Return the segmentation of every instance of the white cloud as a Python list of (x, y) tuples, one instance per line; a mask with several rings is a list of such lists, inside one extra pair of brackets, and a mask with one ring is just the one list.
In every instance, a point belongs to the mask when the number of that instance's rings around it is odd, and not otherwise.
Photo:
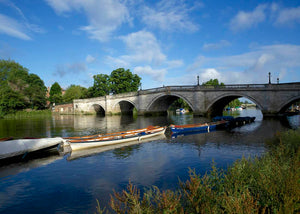
[(127, 49), (132, 53), (129, 55), (125, 55), (120, 58), (122, 58), (126, 61), (133, 62), (143, 62), (150, 63), (156, 65), (160, 65), (166, 60), (166, 56), (162, 53), (160, 46), (156, 38), (152, 33), (145, 31), (141, 31), (133, 33), (132, 33), (126, 36), (120, 38), (125, 42)]
[(222, 40), (216, 43), (207, 43), (203, 45), (203, 49), (206, 50), (215, 50), (224, 48), (229, 46), (232, 44), (228, 41), (226, 40)]
[(164, 80), (165, 74), (166, 76), (167, 70), (165, 69), (153, 69), (152, 67), (148, 66), (143, 66), (145, 67), (139, 66), (138, 66), (133, 69), (134, 74), (135, 73), (141, 75), (148, 75), (152, 77), (155, 81), (163, 82)]
[(63, 14), (65, 12), (69, 12), (74, 9), (79, 9), (79, 6), (81, 1), (79, 0), (45, 0), (55, 11), (55, 12), (59, 14)]
[(130, 19), (128, 10), (126, 6), (117, 0), (96, 0), (98, 1), (90, 0), (85, 1), (77, 0), (67, 0), (63, 1), (59, 0), (46, 0), (51, 7), (59, 14), (62, 14), (70, 12), (74, 10), (80, 12), (84, 12), (88, 19), (89, 24), (85, 26), (81, 26), (80, 29), (87, 32), (91, 39), (95, 39), (104, 42), (108, 40), (113, 32), (117, 29), (124, 23), (130, 23)]
[(265, 21), (266, 17), (265, 11), (267, 7), (267, 5), (265, 4), (260, 4), (262, 5), (258, 5), (252, 12), (239, 11), (237, 15), (230, 21), (230, 29), (235, 32), (242, 30), (248, 29), (252, 27), (257, 25), (262, 22)]
[(87, 55), (86, 58), (86, 62), (89, 63), (93, 63), (96, 59), (96, 58), (90, 55)]
[(186, 3), (182, 1), (166, 0), (162, 0), (156, 4), (155, 8), (145, 6), (143, 13), (142, 20), (148, 27), (160, 29), (166, 31), (183, 31), (194, 32), (198, 30), (198, 25), (193, 22), (190, 17), (189, 13), (196, 8), (204, 6), (200, 3), (196, 4), (192, 7), (188, 7)]
[(276, 24), (285, 25), (283, 24), (288, 24), (288, 25), (292, 24), (296, 22), (300, 23), (300, 7), (296, 7), (298, 8), (288, 8), (280, 10), (278, 16), (276, 20)]
[(26, 31), (26, 29), (22, 24), (17, 21), (16, 20), (4, 15), (0, 14), (0, 33), (5, 34), (24, 40), (31, 40), (31, 38)]
[(166, 55), (162, 51), (160, 45), (155, 36), (151, 33), (144, 30), (129, 34), (126, 36), (119, 37), (124, 43), (126, 47), (127, 54), (122, 55), (114, 57), (110, 56), (106, 57), (106, 62), (114, 68), (119, 67), (133, 67), (134, 72), (139, 74), (146, 75), (150, 76), (154, 81), (162, 82), (168, 70), (180, 67), (184, 64), (182, 60), (168, 60)]
[(182, 60), (170, 60), (172, 61), (167, 61), (166, 63), (168, 67), (168, 69), (181, 67), (182, 65), (183, 67), (184, 63)]
[(221, 74), (214, 68), (207, 68), (209, 69), (204, 69), (204, 71), (200, 73), (199, 78), (204, 82), (205, 82), (211, 79), (219, 79), (217, 80), (221, 81)]
[(216, 76), (223, 82), (227, 84), (240, 83), (266, 83), (268, 72), (271, 72), (273, 77), (273, 83), (278, 76), (282, 81), (286, 80), (293, 81), (290, 76), (285, 75), (289, 72), (300, 69), (300, 46), (285, 44), (273, 45), (257, 47), (255, 50), (237, 55), (221, 57), (209, 57), (199, 56), (189, 68), (189, 74), (198, 74), (203, 76), (201, 77), (211, 77)]
[(239, 11), (230, 21), (229, 26), (232, 31), (236, 32), (252, 28), (263, 22), (276, 25), (285, 27), (286, 26), (291, 26), (295, 24), (300, 23), (300, 7), (289, 8), (285, 8), (276, 3), (268, 3), (266, 4), (261, 4), (256, 7), (252, 12)]

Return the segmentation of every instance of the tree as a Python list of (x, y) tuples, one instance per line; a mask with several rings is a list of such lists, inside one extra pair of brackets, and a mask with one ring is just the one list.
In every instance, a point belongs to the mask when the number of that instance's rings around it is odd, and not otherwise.
[(1, 87), (0, 90), (0, 115), (4, 115), (8, 113), (13, 113), (18, 110), (22, 110), (22, 109), (26, 108), (26, 102), (23, 95), (20, 93), (15, 91), (8, 87)]
[(188, 109), (190, 111), (192, 110), (188, 103), (186, 102), (181, 98), (180, 98), (176, 100), (170, 105), (169, 110), (175, 111), (175, 110), (179, 108)]
[(218, 80), (219, 79), (210, 79), (210, 80), (202, 84), (202, 85), (207, 86), (220, 86), (218, 85), (224, 86), (225, 84), (221, 82), (220, 84)]
[(46, 94), (46, 88), (43, 81), (36, 75), (28, 73), (28, 69), (22, 66), (18, 63), (14, 61), (10, 60), (0, 60), (0, 111), (1, 115), (2, 115), (24, 109), (29, 107), (34, 108), (40, 109), (45, 108), (46, 100), (45, 96)]
[(228, 107), (233, 108), (241, 106), (242, 102), (238, 99), (236, 99), (232, 101), (225, 107), (227, 108)]
[(124, 68), (120, 68), (113, 71), (112, 71), (110, 75), (102, 74), (94, 75), (94, 85), (88, 89), (88, 97), (95, 97), (108, 95), (110, 93), (116, 94), (130, 92), (137, 91), (140, 85), (140, 82), (141, 78), (136, 74), (131, 73), (129, 69), (125, 70)]
[(51, 103), (58, 103), (62, 102), (63, 98), (62, 100), (62, 90), (60, 86), (56, 81), (51, 87), (50, 90), (50, 94), (49, 92), (50, 96), (49, 99)]
[(76, 99), (80, 99), (88, 97), (87, 96), (87, 89), (78, 85), (73, 85), (69, 86), (66, 90), (64, 95), (63, 96), (63, 101), (66, 102), (72, 102), (72, 100)]
[(25, 90), (26, 94), (28, 95), (32, 108), (42, 109), (45, 108), (46, 102), (46, 96), (47, 89), (44, 84), (44, 83), (37, 74), (29, 74), (29, 75), (27, 78), (27, 83), (29, 83), (29, 85)]
[(93, 76), (94, 80), (94, 84), (93, 87), (89, 88), (89, 92), (88, 92), (91, 97), (95, 97), (108, 95), (110, 91), (111, 87), (110, 79), (109, 75), (105, 74), (98, 74)]
[(111, 90), (113, 94), (118, 94), (122, 93), (129, 92), (137, 91), (140, 85), (140, 82), (141, 78), (136, 74), (131, 73), (129, 69), (125, 70), (124, 68), (120, 68), (113, 71), (112, 72), (110, 76), (110, 78)]

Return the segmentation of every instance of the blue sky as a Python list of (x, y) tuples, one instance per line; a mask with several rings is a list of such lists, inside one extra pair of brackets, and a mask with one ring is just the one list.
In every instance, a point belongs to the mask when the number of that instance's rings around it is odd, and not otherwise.
[(196, 1), (170, 0), (153, 1), (139, 0), (58, 0), (0, 0), (0, 59), (13, 59), (42, 78), (46, 86), (50, 86), (56, 81), (64, 88), (74, 84), (88, 87), (93, 85), (93, 75), (100, 74), (110, 74), (113, 70), (122, 67), (142, 77), (142, 89), (158, 87), (165, 85), (189, 85), (197, 83), (197, 74), (200, 78), (200, 83), (216, 78), (227, 84), (268, 83), (268, 72), (272, 73), (272, 82), (279, 78), (280, 82), (300, 82), (300, 0), (270, 1), (241, 0), (235, 1), (214, 0)]

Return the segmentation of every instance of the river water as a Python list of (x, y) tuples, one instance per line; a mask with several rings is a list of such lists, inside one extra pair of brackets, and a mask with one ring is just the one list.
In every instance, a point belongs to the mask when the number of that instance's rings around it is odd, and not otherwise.
[[(35, 156), (29, 156), (22, 162), (0, 165), (0, 213), (95, 213), (98, 199), (102, 207), (107, 206), (113, 190), (119, 191), (125, 188), (129, 181), (143, 189), (154, 185), (162, 189), (178, 189), (179, 180), (184, 181), (188, 179), (189, 168), (194, 169), (198, 174), (202, 174), (211, 169), (212, 160), (219, 167), (225, 168), (236, 160), (244, 156), (259, 156), (266, 151), (265, 140), (273, 136), (276, 132), (299, 127), (300, 121), (299, 115), (290, 117), (286, 120), (270, 119), (264, 119), (260, 111), (255, 109), (241, 110), (241, 116), (256, 116), (254, 123), (228, 130), (219, 130), (213, 132), (173, 137), (168, 131), (165, 136), (140, 143), (130, 144), (119, 148), (113, 147), (93, 149), (87, 152), (70, 153), (54, 150)], [(160, 125), (196, 123), (209, 121), (206, 117), (194, 117), (190, 115), (171, 115), (163, 117), (148, 117), (114, 116), (106, 117), (92, 116), (56, 115), (51, 117), (30, 119), (20, 119), (0, 120), (0, 137), (13, 136), (17, 138), (28, 137), (35, 137), (76, 136), (127, 130), (146, 127), (150, 125)]]

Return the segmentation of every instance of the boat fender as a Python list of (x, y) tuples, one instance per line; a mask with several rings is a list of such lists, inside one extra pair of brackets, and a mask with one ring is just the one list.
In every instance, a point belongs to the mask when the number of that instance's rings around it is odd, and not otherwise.
[(209, 126), (208, 126), (207, 130), (209, 133), (210, 129)]

